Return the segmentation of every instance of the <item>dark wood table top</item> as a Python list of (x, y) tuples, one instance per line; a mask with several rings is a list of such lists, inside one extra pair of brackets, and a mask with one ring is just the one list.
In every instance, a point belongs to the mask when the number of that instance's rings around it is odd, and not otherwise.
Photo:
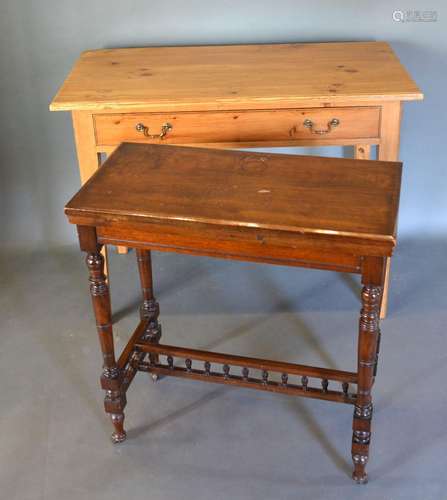
[(160, 220), (198, 222), (212, 225), (254, 228), (309, 234), (331, 235), (385, 241), (394, 245), (402, 163), (246, 152), (161, 145), (148, 145), (123, 143), (98, 171), (80, 190), (67, 205), (65, 210), (69, 218), (101, 216), (101, 220), (116, 220), (117, 216), (140, 222), (147, 218)]

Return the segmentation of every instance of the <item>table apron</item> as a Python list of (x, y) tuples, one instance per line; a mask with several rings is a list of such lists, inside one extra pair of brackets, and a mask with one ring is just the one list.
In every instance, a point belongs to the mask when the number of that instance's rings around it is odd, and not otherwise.
[(183, 234), (160, 231), (149, 232), (142, 232), (128, 228), (120, 230), (114, 227), (98, 226), (96, 230), (99, 244), (123, 245), (132, 248), (140, 248), (161, 251), (196, 255), (290, 266), (304, 267), (354, 273), (361, 273), (362, 256), (346, 249), (346, 245), (314, 241), (308, 238), (289, 244), (269, 236), (266, 232), (258, 231), (252, 235), (245, 235), (236, 228), (232, 230), (225, 231), (217, 229), (208, 234)]

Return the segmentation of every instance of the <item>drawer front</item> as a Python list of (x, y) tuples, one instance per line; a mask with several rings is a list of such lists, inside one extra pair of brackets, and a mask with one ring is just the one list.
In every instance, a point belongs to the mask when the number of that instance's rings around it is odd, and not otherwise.
[(339, 108), (318, 108), (259, 111), (154, 113), (99, 114), (94, 116), (97, 145), (113, 146), (123, 142), (138, 142), (187, 144), (202, 143), (242, 143), (310, 141), (328, 141), (348, 139), (371, 139), (379, 137), (380, 107), (341, 107)]

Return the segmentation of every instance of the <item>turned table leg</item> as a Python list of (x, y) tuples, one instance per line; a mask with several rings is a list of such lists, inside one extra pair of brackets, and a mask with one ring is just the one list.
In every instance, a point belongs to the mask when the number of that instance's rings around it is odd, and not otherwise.
[(384, 259), (370, 258), (365, 266), (366, 270), (362, 276), (363, 286), (361, 295), (362, 305), (359, 323), (358, 354), (358, 388), (353, 420), (352, 455), (354, 466), (353, 479), (358, 483), (367, 483), (366, 465), (369, 457), (369, 448), (371, 433), (371, 424), (373, 409), (371, 391), (377, 365), (378, 346), (380, 333), (379, 325), (380, 307), (382, 292), (383, 275), (386, 263)]
[(89, 272), (90, 292), (96, 321), (96, 325), (103, 358), (103, 371), (101, 377), (101, 386), (106, 392), (104, 403), (105, 411), (110, 414), (114, 429), (111, 440), (116, 444), (125, 440), (126, 434), (123, 427), (124, 419), (124, 408), (126, 404), (125, 393), (122, 389), (122, 375), (119, 370), (115, 359), (113, 335), (111, 320), (111, 307), (109, 291), (104, 271), (104, 257), (100, 252), (101, 246), (97, 244), (95, 229), (83, 226), (78, 226), (78, 230), (81, 248), (87, 252), (86, 261)]
[[(149, 322), (143, 337), (143, 340), (147, 340), (158, 344), (161, 337), (161, 326), (158, 321), (159, 311), (159, 304), (155, 299), (153, 289), (152, 269), (151, 250), (145, 250), (137, 249), (136, 252), (138, 266), (140, 278), (143, 301), (140, 308), (140, 313), (141, 319), (149, 319)], [(150, 360), (151, 362), (156, 363), (158, 362), (158, 355), (152, 354)], [(158, 374), (152, 374), (152, 378), (154, 381), (158, 380)]]

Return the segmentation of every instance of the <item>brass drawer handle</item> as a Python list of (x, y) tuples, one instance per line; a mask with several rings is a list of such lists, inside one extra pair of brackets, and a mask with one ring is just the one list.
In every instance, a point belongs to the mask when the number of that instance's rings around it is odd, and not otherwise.
[(314, 124), (310, 119), (306, 119), (303, 123), (304, 127), (309, 128), (310, 132), (314, 134), (320, 135), (324, 135), (330, 133), (332, 129), (336, 127), (340, 124), (340, 120), (336, 118), (331, 119), (327, 124), (327, 128), (325, 129), (316, 129), (314, 128)]
[(139, 132), (143, 133), (145, 137), (147, 137), (151, 139), (163, 139), (166, 135), (167, 133), (173, 129), (173, 127), (169, 122), (168, 124), (167, 122), (162, 125), (160, 134), (149, 134), (149, 127), (146, 126), (142, 123), (138, 123), (135, 128)]

